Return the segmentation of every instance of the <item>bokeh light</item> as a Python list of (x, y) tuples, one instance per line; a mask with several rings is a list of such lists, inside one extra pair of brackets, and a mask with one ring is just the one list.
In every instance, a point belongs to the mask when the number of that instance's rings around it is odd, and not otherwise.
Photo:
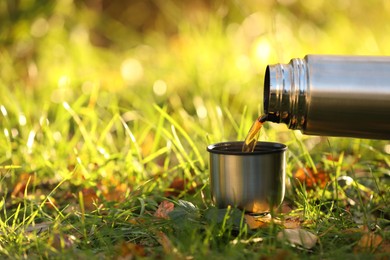
[(143, 68), (140, 62), (136, 59), (132, 58), (127, 58), (129, 59), (124, 60), (121, 65), (121, 74), (124, 80), (129, 84), (133, 84), (142, 79), (143, 75)]
[(161, 80), (158, 80), (154, 82), (153, 86), (153, 90), (156, 95), (161, 96), (165, 95), (167, 91), (167, 83), (166, 85), (165, 81)]

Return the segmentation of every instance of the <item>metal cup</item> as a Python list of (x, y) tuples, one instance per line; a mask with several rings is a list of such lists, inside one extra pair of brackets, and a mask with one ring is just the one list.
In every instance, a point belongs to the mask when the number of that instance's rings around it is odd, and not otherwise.
[(216, 207), (225, 208), (230, 205), (252, 213), (261, 213), (270, 212), (277, 208), (282, 203), (285, 192), (285, 182), (286, 152), (287, 148), (284, 144), (268, 142), (258, 142), (253, 153), (241, 152), (242, 148), (243, 142), (225, 142), (210, 145), (206, 148), (210, 154), (210, 182), (212, 199)]

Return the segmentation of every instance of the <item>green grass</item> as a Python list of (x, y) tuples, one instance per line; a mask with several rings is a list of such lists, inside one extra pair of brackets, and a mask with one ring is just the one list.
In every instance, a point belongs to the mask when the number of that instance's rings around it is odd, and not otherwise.
[[(388, 8), (385, 1), (366, 1), (348, 6), (348, 2), (312, 4), (308, 1), (284, 5), (271, 2), (238, 4), (234, 1), (204, 5), (181, 4), (170, 1), (163, 5), (155, 1), (145, 9), (155, 14), (142, 20), (148, 12), (141, 12), (142, 29), (137, 21), (118, 14), (126, 6), (100, 13), (80, 2), (63, 0), (43, 7), (39, 1), (23, 1), (16, 5), (6, 2), (0, 4), (0, 193), (0, 257), (13, 259), (80, 258), (106, 258), (229, 259), (379, 259), (388, 257), (389, 233), (389, 141), (306, 136), (275, 124), (265, 124), (260, 139), (288, 144), (286, 204), (292, 209), (275, 214), (275, 221), (252, 231), (245, 222), (244, 213), (237, 209), (215, 209), (210, 199), (207, 145), (216, 142), (243, 139), (253, 121), (262, 109), (261, 89), (263, 72), (267, 64), (281, 62), (310, 53), (328, 53), (389, 55), (390, 36), (382, 31)], [(318, 237), (317, 245), (309, 249), (294, 247), (277, 238), (284, 227), (279, 221), (297, 220), (300, 227), (310, 231)], [(308, 187), (294, 178), (296, 170), (308, 167), (314, 172), (323, 173), (330, 178), (324, 187)], [(170, 200), (175, 206), (168, 219), (158, 218), (155, 214), (161, 202)], [(364, 236), (381, 237), (381, 246), (363, 246)], [(99, 40), (89, 40), (90, 31), (98, 32)], [(380, 6), (369, 12), (370, 6)]]

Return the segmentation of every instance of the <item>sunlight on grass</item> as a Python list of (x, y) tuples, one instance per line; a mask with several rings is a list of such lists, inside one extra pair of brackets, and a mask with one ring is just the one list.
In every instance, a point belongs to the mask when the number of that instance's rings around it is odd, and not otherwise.
[[(261, 131), (260, 140), (285, 143), (288, 147), (286, 199), (280, 210), (270, 219), (260, 216), (253, 217), (255, 227), (249, 224), (245, 213), (236, 208), (218, 209), (212, 205), (210, 196), (207, 145), (217, 142), (243, 140), (253, 121), (262, 111), (262, 88), (265, 66), (313, 53), (389, 55), (390, 35), (387, 22), (390, 6), (387, 1), (299, 1), (289, 0), (267, 1), (189, 1), (84, 1), (80, 0), (38, 1), (21, 0), (0, 2), (0, 204), (0, 256), (13, 259), (44, 258), (79, 258), (96, 257), (201, 259), (206, 258), (281, 258), (343, 258), (386, 257), (389, 253), (389, 184), (390, 152), (388, 141), (310, 136), (289, 130), (283, 125), (266, 123)], [(295, 237), (281, 236), (282, 230), (300, 228), (319, 240), (313, 245), (307, 246)], [(166, 213), (162, 217), (157, 214), (159, 210)]]

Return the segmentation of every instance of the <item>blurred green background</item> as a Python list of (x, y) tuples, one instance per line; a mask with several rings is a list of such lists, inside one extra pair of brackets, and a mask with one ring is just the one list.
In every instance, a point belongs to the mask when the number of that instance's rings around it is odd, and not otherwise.
[(0, 2), (0, 48), (1, 86), (15, 93), (17, 99), (32, 98), (57, 103), (74, 101), (81, 94), (90, 94), (98, 87), (97, 105), (104, 107), (108, 105), (113, 94), (134, 107), (141, 107), (148, 102), (162, 104), (168, 102), (175, 106), (175, 99), (180, 99), (186, 110), (195, 110), (201, 120), (207, 116), (201, 106), (210, 99), (216, 100), (223, 107), (242, 110), (244, 104), (248, 106), (251, 112), (256, 110), (262, 101), (261, 92), (264, 71), (267, 64), (283, 62), (309, 54), (340, 54), (385, 55), (390, 53), (390, 3), (385, 0), (354, 1), (348, 0), (329, 1), (291, 0), (267, 1), (190, 1), (134, 0), (130, 1), (108, 0), (60, 0), (56, 1), (6, 0)]
[[(351, 1), (299, 0), (260, 1), (152, 0), (60, 0), (56, 1), (6, 0), (0, 2), (0, 98), (3, 133), (0, 139), (2, 148), (1, 159), (2, 164), (25, 165), (31, 171), (44, 168), (66, 169), (84, 159), (86, 169), (90, 162), (104, 164), (96, 156), (105, 160), (128, 153), (129, 148), (136, 163), (126, 166), (125, 170), (136, 168), (137, 163), (143, 165), (163, 155), (168, 156), (172, 138), (176, 139), (176, 155), (189, 149), (187, 160), (195, 159), (203, 170), (206, 155), (205, 146), (212, 142), (243, 139), (252, 122), (261, 111), (263, 75), (266, 65), (274, 63), (287, 63), (292, 58), (303, 57), (308, 54), (390, 55), (390, 2), (385, 0)], [(286, 127), (272, 124), (260, 139), (287, 142), (291, 136), (284, 137), (279, 133), (288, 131)], [(182, 145), (169, 124), (160, 122), (163, 114), (155, 105), (162, 108), (182, 130), (179, 134), (187, 134)], [(352, 142), (338, 139), (334, 146), (344, 142), (348, 148)], [(123, 139), (125, 130), (130, 130), (130, 134)], [(310, 148), (319, 142), (306, 144)], [(122, 122), (129, 126), (123, 131)], [(360, 141), (352, 145), (358, 148)], [(123, 121), (118, 123), (118, 114)], [(128, 143), (135, 143), (135, 148)]]
[[(210, 208), (211, 200), (206, 146), (214, 142), (243, 140), (252, 123), (262, 111), (262, 87), (265, 68), (268, 64), (281, 63), (313, 54), (390, 55), (390, 0), (246, 0), (225, 0), (0, 0), (0, 253), (11, 258), (48, 258), (59, 255), (64, 258), (113, 256), (121, 240), (129, 241), (131, 246), (140, 246), (160, 259), (162, 252), (176, 259), (179, 254), (158, 237), (164, 224), (155, 221), (155, 213), (161, 200), (168, 198), (175, 202), (178, 198), (191, 201), (193, 218), (180, 215), (184, 222), (169, 224), (169, 237), (185, 256), (223, 258), (230, 254), (239, 258), (275, 254), (277, 228), (271, 226), (259, 231), (262, 242), (232, 244), (234, 230), (224, 221), (230, 218), (226, 210), (222, 229), (211, 220), (200, 219), (192, 208)], [(320, 236), (321, 242), (314, 250), (275, 255), (270, 257), (294, 258), (349, 258), (358, 238), (351, 239), (349, 229), (363, 224), (372, 232), (383, 230), (383, 238), (388, 238), (388, 210), (390, 147), (389, 141), (345, 138), (306, 136), (281, 124), (265, 123), (260, 136), (261, 140), (280, 142), (288, 145), (286, 203), (304, 215), (296, 215)], [(44, 229), (31, 233), (26, 230), (38, 223), (44, 224)], [(247, 230), (245, 226), (237, 237), (245, 238)], [(174, 205), (180, 210), (183, 201)]]

